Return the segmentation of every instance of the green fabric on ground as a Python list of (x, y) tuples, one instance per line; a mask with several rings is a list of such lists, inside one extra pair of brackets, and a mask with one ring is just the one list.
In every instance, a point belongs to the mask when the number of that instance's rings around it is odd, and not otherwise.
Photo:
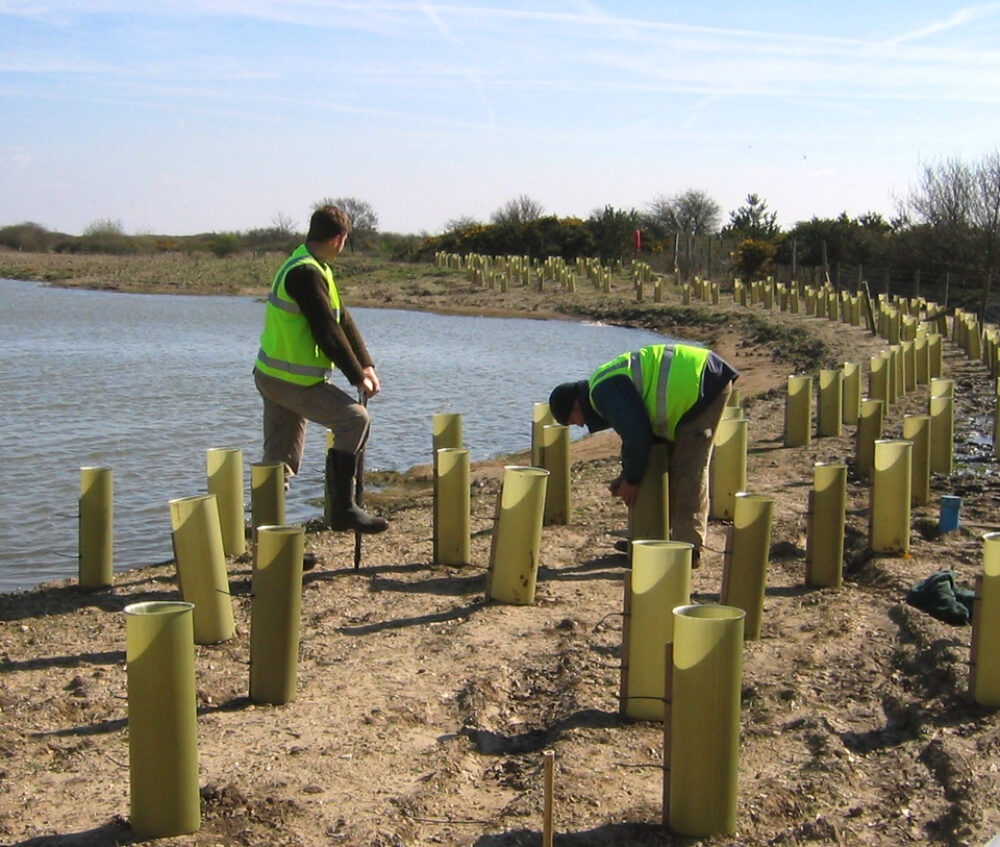
[(918, 582), (907, 592), (906, 602), (940, 620), (953, 625), (968, 625), (971, 621), (974, 592), (957, 585), (957, 574), (953, 571), (943, 569)]

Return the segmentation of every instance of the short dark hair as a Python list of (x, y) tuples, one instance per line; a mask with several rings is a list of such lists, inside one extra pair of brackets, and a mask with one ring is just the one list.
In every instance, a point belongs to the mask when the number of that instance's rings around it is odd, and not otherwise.
[(587, 388), (588, 382), (584, 381), (566, 382), (556, 386), (550, 394), (548, 403), (550, 411), (557, 422), (561, 425), (567, 425), (575, 402)]
[(346, 213), (338, 207), (330, 205), (324, 205), (316, 208), (311, 217), (306, 241), (326, 242), (343, 234), (350, 234), (352, 227), (350, 219)]

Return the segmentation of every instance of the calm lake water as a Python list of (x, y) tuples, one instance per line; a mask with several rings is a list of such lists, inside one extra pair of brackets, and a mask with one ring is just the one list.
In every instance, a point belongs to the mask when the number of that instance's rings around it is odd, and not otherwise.
[[(205, 450), (221, 447), (242, 449), (249, 497), (249, 465), (260, 459), (260, 400), (250, 375), (263, 318), (263, 304), (251, 298), (143, 295), (51, 288), (32, 283), (0, 279), (0, 469), (0, 591), (10, 591), (77, 574), (77, 510), (81, 466), (110, 466), (114, 472), (115, 571), (172, 559), (168, 500), (206, 493)], [(400, 470), (431, 461), (431, 420), (434, 413), (461, 412), (464, 437), (472, 461), (528, 448), (534, 402), (544, 401), (556, 382), (587, 377), (597, 365), (622, 352), (664, 339), (650, 332), (569, 322), (444, 316), (401, 310), (353, 310), (380, 374), (384, 392), (369, 402), (374, 425), (366, 457), (367, 467)], [(325, 445), (321, 427), (310, 425), (304, 464), (287, 497), (287, 520), (297, 522), (320, 515)]]

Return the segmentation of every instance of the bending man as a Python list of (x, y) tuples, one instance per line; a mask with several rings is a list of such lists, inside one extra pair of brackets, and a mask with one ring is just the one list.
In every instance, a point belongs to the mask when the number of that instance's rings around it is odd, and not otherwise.
[(368, 514), (355, 504), (353, 488), (358, 455), (369, 435), (370, 420), (366, 407), (327, 380), (335, 366), (367, 399), (380, 392), (380, 380), (359, 332), (340, 299), (330, 264), (339, 255), (352, 228), (348, 216), (336, 206), (321, 206), (313, 213), (305, 243), (298, 247), (275, 274), (266, 308), (264, 329), (254, 370), (255, 383), (263, 399), (264, 462), (282, 462), (287, 477), (297, 474), (303, 453), (307, 419), (332, 430), (335, 444), (326, 457), (326, 485), (330, 505), (330, 529), (378, 533), (389, 527), (386, 519)]
[(622, 437), (622, 472), (610, 485), (611, 492), (631, 508), (645, 471), (651, 446), (657, 439), (668, 442), (670, 538), (694, 544), (693, 564), (697, 566), (707, 530), (709, 465), (715, 433), (738, 372), (718, 355), (705, 348), (686, 344), (660, 344), (623, 354), (598, 368), (590, 379), (560, 384), (551, 393), (548, 406), (559, 424), (585, 426), (592, 432), (612, 428)]

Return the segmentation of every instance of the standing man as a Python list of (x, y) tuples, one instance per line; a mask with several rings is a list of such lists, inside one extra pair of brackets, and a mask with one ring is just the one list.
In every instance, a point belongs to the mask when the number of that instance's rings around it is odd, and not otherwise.
[(298, 473), (303, 451), (307, 419), (333, 430), (335, 444), (326, 456), (326, 487), (331, 506), (330, 529), (378, 533), (388, 528), (386, 519), (368, 514), (355, 503), (353, 487), (358, 455), (368, 439), (370, 420), (366, 407), (327, 380), (334, 366), (369, 399), (380, 392), (380, 382), (359, 331), (341, 302), (330, 264), (341, 252), (352, 227), (348, 216), (336, 206), (320, 206), (313, 213), (305, 243), (299, 246), (277, 271), (267, 300), (264, 329), (254, 370), (255, 383), (263, 399), (264, 462), (283, 462), (287, 478)]
[(694, 545), (692, 563), (696, 568), (706, 536), (709, 506), (708, 489), (709, 466), (715, 433), (738, 372), (722, 358), (706, 348), (684, 344), (649, 345), (636, 352), (625, 353), (598, 368), (589, 380), (559, 384), (551, 393), (548, 404), (555, 419), (562, 425), (586, 426), (591, 433), (611, 427), (622, 437), (622, 472), (610, 485), (611, 492), (631, 508), (646, 468), (650, 448), (655, 440), (668, 442), (670, 538)]

